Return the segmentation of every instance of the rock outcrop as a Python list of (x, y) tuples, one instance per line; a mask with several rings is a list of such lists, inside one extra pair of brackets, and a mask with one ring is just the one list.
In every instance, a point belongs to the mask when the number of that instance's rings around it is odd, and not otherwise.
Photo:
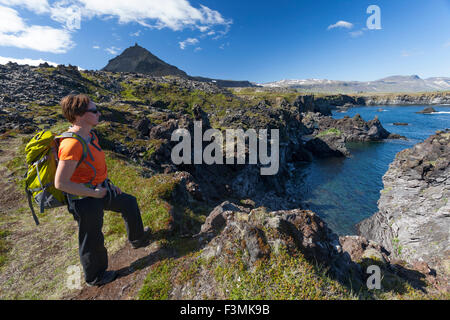
[(355, 97), (359, 105), (365, 105), (369, 106), (380, 105), (433, 105), (450, 104), (450, 92), (439, 92), (437, 93), (409, 94), (400, 94), (372, 95), (368, 94), (363, 96)]
[[(368, 267), (376, 265), (382, 272), (381, 286), (384, 291), (404, 291), (406, 283), (416, 289), (424, 289), (425, 281), (436, 284), (436, 279), (426, 263), (412, 265), (391, 258), (388, 251), (377, 243), (360, 236), (345, 236), (339, 237), (330, 230), (324, 221), (311, 211), (298, 209), (270, 211), (263, 207), (255, 208), (236, 204), (226, 201), (213, 209), (202, 226), (200, 232), (194, 238), (198, 244), (199, 251), (181, 262), (171, 273), (171, 288), (169, 294), (169, 299), (226, 299), (230, 297), (230, 292), (241, 287), (245, 290), (254, 290), (253, 285), (262, 286), (266, 291), (269, 286), (263, 281), (272, 282), (281, 281), (276, 275), (281, 272), (283, 281), (293, 269), (284, 269), (292, 258), (300, 264), (296, 266), (294, 278), (285, 281), (293, 291), (296, 285), (305, 279), (303, 272), (309, 273), (307, 288), (318, 286), (325, 278), (318, 279), (317, 269), (310, 269), (311, 264), (326, 271), (321, 276), (333, 279), (366, 299), (370, 293), (364, 293), (368, 275), (366, 271)], [(249, 283), (249, 274), (254, 275), (263, 283), (257, 284)], [(176, 280), (186, 273), (185, 269), (190, 270), (188, 282)], [(273, 297), (275, 293), (269, 291), (267, 296)], [(327, 292), (329, 296), (337, 293)]]
[[(186, 240), (198, 243), (202, 251), (188, 259), (200, 258), (215, 265), (213, 272), (226, 268), (233, 259), (240, 259), (245, 268), (252, 269), (266, 259), (272, 259), (283, 250), (288, 250), (289, 259), (308, 261), (303, 266), (308, 271), (319, 265), (342, 284), (352, 281), (362, 285), (367, 276), (363, 270), (369, 263), (381, 264), (386, 272), (403, 271), (402, 267), (393, 267), (391, 257), (382, 246), (363, 237), (337, 237), (314, 212), (299, 209), (298, 189), (290, 198), (288, 183), (293, 162), (312, 160), (311, 154), (324, 157), (349, 154), (344, 143), (351, 141), (375, 141), (394, 137), (381, 126), (378, 119), (365, 121), (358, 116), (337, 120), (324, 115), (330, 105), (350, 107), (355, 104), (345, 96), (321, 97), (317, 98), (305, 97), (292, 104), (285, 99), (244, 102), (230, 92), (212, 83), (195, 81), (182, 77), (160, 77), (143, 74), (80, 71), (74, 67), (59, 66), (54, 68), (44, 64), (38, 67), (9, 64), (0, 68), (0, 133), (11, 130), (28, 133), (40, 127), (48, 128), (52, 125), (66, 123), (60, 113), (58, 102), (65, 95), (72, 92), (86, 92), (95, 98), (102, 113), (102, 122), (96, 128), (102, 146), (142, 165), (142, 176), (160, 178), (159, 174), (170, 176), (159, 191), (161, 199), (171, 199), (170, 217), (165, 230), (188, 237), (195, 234), (194, 239)], [(273, 176), (261, 176), (260, 171), (261, 165), (237, 164), (233, 165), (173, 164), (170, 153), (177, 142), (170, 140), (175, 129), (186, 129), (194, 136), (194, 121), (202, 120), (202, 131), (213, 128), (223, 131), (228, 128), (259, 129), (279, 129), (279, 173)], [(442, 179), (442, 169), (448, 174), (448, 132), (444, 132), (430, 144), (433, 156), (410, 160), (407, 166), (422, 168), (421, 179), (433, 186), (424, 188), (424, 195), (446, 203), (441, 207), (432, 207), (441, 216), (448, 218), (448, 178)], [(198, 284), (203, 289), (194, 292), (194, 298), (213, 297), (219, 287), (212, 285), (216, 279), (206, 272), (200, 275)], [(215, 207), (201, 226), (202, 219), (191, 221), (184, 209), (193, 209), (201, 201), (201, 211)], [(187, 294), (190, 283), (181, 281), (174, 284), (173, 298), (193, 297)], [(409, 188), (420, 188), (423, 182), (416, 176), (417, 181), (407, 183)], [(426, 264), (419, 264), (424, 273), (430, 273)], [(187, 97), (185, 101), (175, 100), (183, 93)], [(327, 288), (321, 289), (325, 298), (329, 298)], [(305, 141), (306, 135), (312, 135), (312, 140)], [(321, 282), (322, 273), (315, 278)], [(447, 189), (439, 188), (445, 182)], [(400, 248), (391, 246), (390, 251)], [(210, 94), (214, 99), (206, 100)]]
[(440, 131), (423, 142), (416, 145), (412, 148), (399, 152), (383, 178), (384, 187), (378, 205), (379, 211), (371, 217), (363, 221), (358, 225), (360, 234), (381, 244), (394, 255), (409, 262), (417, 260), (426, 262), (431, 266), (450, 276), (450, 133), (450, 129), (445, 131)]
[(385, 129), (377, 117), (372, 120), (367, 121), (363, 120), (359, 114), (356, 115), (352, 118), (346, 116), (341, 119), (335, 119), (331, 117), (321, 115), (317, 113), (308, 113), (303, 116), (302, 123), (308, 128), (312, 130), (312, 134), (315, 136), (325, 135), (329, 133), (335, 133), (343, 138), (343, 142), (358, 142), (379, 141), (385, 139), (407, 139), (396, 134), (392, 134)]
[(235, 245), (237, 240), (245, 240), (239, 243), (246, 252), (245, 259), (246, 263), (251, 266), (258, 260), (269, 256), (271, 252), (275, 252), (282, 247), (300, 250), (306, 258), (329, 267), (331, 274), (343, 282), (348, 282), (353, 274), (356, 279), (362, 276), (362, 270), (351, 260), (349, 255), (343, 251), (339, 241), (339, 237), (328, 228), (325, 222), (312, 212), (298, 209), (273, 211), (269, 212), (263, 207), (252, 209), (230, 203), (224, 202), (213, 210), (208, 217), (200, 232), (196, 237), (204, 246), (202, 256), (206, 257), (226, 255)]
[[(398, 105), (439, 105), (450, 104), (450, 91), (445, 91), (441, 92), (413, 93), (392, 94), (381, 94), (361, 93), (348, 95), (348, 94), (327, 95), (321, 94), (302, 94), (297, 97), (293, 104), (298, 108), (300, 112), (318, 112), (324, 115), (331, 115), (332, 110), (338, 110), (338, 112), (344, 112), (354, 106)], [(259, 88), (254, 90), (275, 93), (293, 92), (283, 88), (269, 88)]]
[(43, 68), (32, 67), (25, 65), (20, 65), (13, 63), (9, 63), (5, 65), (0, 65), (0, 107), (9, 105), (12, 103), (20, 104), (33, 103), (42, 106), (50, 106), (57, 105), (64, 96), (74, 91), (81, 93), (88, 93), (88, 88), (83, 82), (77, 67), (60, 65), (56, 68), (51, 68), (47, 69)]
[(431, 107), (427, 107), (422, 110), (418, 112), (415, 113), (419, 114), (430, 114), (435, 112), (437, 111), (433, 108)]
[(318, 157), (341, 156), (347, 156), (351, 153), (345, 148), (345, 143), (350, 142), (357, 142), (380, 141), (386, 139), (407, 139), (397, 134), (393, 134), (384, 129), (377, 117), (369, 121), (364, 121), (358, 113), (352, 118), (347, 116), (342, 119), (335, 119), (329, 116), (325, 116), (319, 113), (308, 112), (302, 116), (302, 122), (309, 130), (313, 138), (306, 143), (306, 148)]

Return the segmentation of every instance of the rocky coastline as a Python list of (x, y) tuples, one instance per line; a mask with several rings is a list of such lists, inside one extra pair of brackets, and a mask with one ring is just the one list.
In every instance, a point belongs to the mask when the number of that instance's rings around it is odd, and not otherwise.
[(393, 257), (400, 258), (412, 263), (416, 261), (423, 261), (450, 277), (450, 201), (450, 129), (445, 131), (440, 131), (423, 142), (416, 145), (397, 154), (383, 178), (384, 186), (378, 204), (379, 211), (371, 217), (359, 223), (358, 227), (361, 235), (378, 242), (391, 252)]
[(372, 95), (369, 94), (356, 98), (357, 104), (360, 105), (370, 106), (377, 105), (437, 105), (450, 104), (450, 92), (443, 92), (441, 93), (406, 94)]
[[(444, 274), (442, 263), (432, 259), (446, 253), (448, 258), (449, 203), (444, 200), (449, 198), (449, 131), (441, 132), (411, 150), (400, 153), (385, 176), (385, 190), (379, 201), (380, 212), (360, 224), (361, 236), (338, 237), (315, 213), (301, 209), (298, 199), (291, 198), (285, 184), (290, 177), (292, 163), (300, 161), (314, 161), (314, 157), (351, 156), (344, 143), (358, 141), (363, 142), (405, 138), (386, 131), (377, 118), (366, 122), (358, 115), (337, 120), (330, 117), (331, 109), (341, 106), (368, 105), (380, 100), (359, 98), (343, 95), (319, 97), (311, 95), (300, 95), (291, 103), (285, 100), (274, 101), (262, 100), (249, 103), (214, 84), (173, 77), (158, 77), (136, 74), (89, 71), (81, 72), (75, 67), (33, 67), (10, 64), (0, 67), (0, 135), (13, 131), (28, 134), (38, 129), (49, 128), (63, 120), (57, 105), (62, 97), (71, 92), (87, 93), (93, 97), (102, 112), (103, 121), (96, 129), (102, 146), (144, 167), (142, 175), (172, 174), (179, 183), (170, 196), (178, 206), (188, 206), (197, 201), (214, 208), (199, 229), (188, 235), (197, 242), (202, 254), (191, 259), (205, 259), (217, 266), (236, 259), (234, 253), (243, 251), (242, 263), (250, 269), (257, 266), (260, 261), (278, 254), (281, 247), (293, 254), (301, 253), (308, 260), (328, 267), (333, 279), (355, 288), (363, 286), (367, 278), (365, 268), (371, 264), (379, 265), (388, 276), (383, 285), (389, 287), (401, 279), (420, 287), (424, 277), (432, 283), (437, 281), (428, 263)], [(204, 131), (211, 128), (222, 130), (229, 128), (276, 129), (280, 130), (279, 173), (273, 176), (260, 176), (260, 165), (173, 165), (170, 152), (176, 143), (170, 140), (175, 129), (185, 129), (194, 134), (194, 121), (202, 121)], [(199, 273), (195, 288), (189, 283), (173, 285), (172, 298), (221, 297), (214, 289), (210, 275)], [(181, 217), (173, 210), (171, 232), (186, 233), (180, 223)], [(165, 100), (161, 92), (190, 98), (176, 103)], [(413, 222), (426, 227), (404, 232), (403, 226)], [(450, 94), (443, 99), (434, 97), (429, 103), (450, 101)], [(413, 101), (405, 96), (388, 101), (397, 102)], [(430, 209), (442, 222), (437, 224), (434, 216), (425, 216)], [(213, 103), (207, 100), (210, 95), (215, 99)], [(419, 270), (420, 276), (410, 270)], [(428, 232), (432, 223), (433, 232)]]

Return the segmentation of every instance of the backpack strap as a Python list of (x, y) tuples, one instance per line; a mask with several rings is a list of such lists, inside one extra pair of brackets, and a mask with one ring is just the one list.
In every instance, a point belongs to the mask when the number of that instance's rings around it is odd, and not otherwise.
[(38, 225), (40, 224), (37, 216), (34, 210), (32, 202), (32, 193), (28, 190), (28, 186), (26, 184), (25, 189), (25, 190), (27, 197), (28, 203), (32, 213), (32, 215), (36, 225)]
[[(95, 161), (93, 156), (86, 142), (82, 137), (75, 133), (71, 132), (65, 132), (60, 135), (56, 137), (55, 136), (55, 140), (58, 140), (66, 138), (73, 138), (80, 142), (82, 146), (83, 150), (82, 158), (81, 158), (76, 167), (77, 167), (77, 169), (86, 158), (88, 154), (92, 161)], [(96, 170), (94, 166), (90, 163), (86, 161), (85, 163), (92, 168), (94, 174), (92, 178), (88, 183), (90, 185), (95, 178), (96, 176)], [(96, 136), (91, 133), (92, 137)], [(92, 138), (91, 140), (91, 145), (92, 143)], [(93, 146), (97, 148), (95, 145)]]
[(91, 132), (91, 139), (90, 144), (95, 147), (98, 151), (101, 151), (101, 148), (95, 144), (94, 145), (94, 141), (98, 140), (97, 136), (96, 135), (92, 130)]
[(80, 136), (75, 133), (71, 132), (65, 132), (60, 135), (55, 137), (55, 139), (60, 140), (60, 139), (69, 138), (73, 138), (80, 142), (82, 146), (83, 150), (82, 158), (80, 160), (77, 166), (78, 167), (81, 163), (85, 159), (88, 154), (93, 162), (94, 160), (94, 159), (91, 152), (90, 151), (85, 140)]

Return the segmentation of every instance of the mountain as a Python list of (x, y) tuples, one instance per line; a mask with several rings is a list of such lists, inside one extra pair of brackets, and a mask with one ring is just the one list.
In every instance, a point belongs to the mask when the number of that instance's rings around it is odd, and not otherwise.
[(188, 75), (183, 71), (174, 66), (167, 63), (157, 57), (147, 50), (136, 43), (133, 47), (127, 48), (123, 53), (109, 61), (107, 65), (101, 70), (112, 72), (120, 72), (143, 73), (155, 76), (164, 76), (171, 75), (189, 79), (192, 80), (204, 82), (211, 82), (220, 87), (253, 87), (254, 85), (248, 81), (242, 81), (224, 80), (207, 78), (198, 76), (194, 77)]
[(168, 64), (157, 57), (147, 50), (136, 43), (135, 46), (127, 48), (123, 53), (109, 61), (106, 67), (102, 69), (103, 71), (118, 72), (147, 73), (156, 76), (162, 76), (173, 75), (183, 77), (187, 77), (187, 74), (183, 71), (174, 66)]
[(318, 92), (332, 92), (347, 93), (370, 92), (412, 92), (441, 91), (450, 90), (450, 78), (446, 77), (435, 77), (426, 79), (422, 79), (416, 75), (405, 76), (397, 75), (373, 81), (364, 82), (358, 81), (345, 81), (321, 79), (288, 80), (259, 84), (264, 87), (281, 88), (292, 88)]

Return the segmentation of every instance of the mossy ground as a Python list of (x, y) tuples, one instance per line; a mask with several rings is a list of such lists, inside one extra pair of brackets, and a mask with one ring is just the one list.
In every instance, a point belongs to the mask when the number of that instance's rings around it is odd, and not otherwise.
[[(199, 277), (209, 276), (217, 286), (214, 294), (203, 298), (247, 299), (417, 299), (449, 298), (445, 296), (430, 296), (414, 288), (406, 282), (387, 274), (383, 280), (383, 290), (356, 292), (329, 277), (324, 269), (306, 260), (300, 252), (292, 254), (282, 248), (265, 259), (256, 263), (255, 267), (249, 269), (242, 259), (244, 252), (237, 249), (227, 263), (220, 263), (213, 258), (202, 258), (195, 241), (166, 233), (172, 218), (170, 212), (175, 206), (169, 203), (170, 196), (177, 184), (172, 175), (159, 174), (146, 179), (141, 174), (143, 168), (112, 152), (106, 152), (110, 178), (124, 191), (134, 195), (138, 199), (144, 223), (152, 228), (155, 234), (160, 234), (159, 241), (162, 246), (176, 248), (179, 257), (161, 260), (150, 268), (146, 279), (135, 298), (142, 299), (169, 299), (173, 289), (178, 286), (195, 286)], [(0, 299), (57, 299), (69, 293), (66, 284), (68, 266), (79, 265), (76, 223), (65, 208), (52, 209), (40, 216), (41, 223), (40, 227), (35, 226), (24, 197), (17, 204), (17, 208), (2, 215), (0, 222), (1, 238), (0, 237), (2, 263), (0, 280), (2, 287)], [(126, 232), (120, 214), (109, 212), (105, 214), (104, 230), (106, 245), (111, 255), (126, 244)], [(23, 147), (31, 136), (13, 135), (5, 140), (14, 150), (15, 156), (1, 164), (16, 174), (18, 184), (23, 170)], [(208, 211), (201, 207), (195, 208), (176, 208), (185, 212), (186, 223), (193, 223), (197, 229), (204, 219)], [(63, 126), (57, 123), (54, 128)]]
[(76, 225), (70, 215), (60, 208), (51, 210), (40, 216), (41, 225), (35, 225), (22, 188), (21, 178), (25, 170), (23, 166), (24, 162), (23, 147), (28, 138), (21, 135), (14, 135), (2, 141), (1, 147), (3, 156), (0, 163), (2, 182), (7, 176), (9, 188), (7, 198), (1, 197), (2, 207), (0, 218), (0, 229), (2, 233), (1, 241), (4, 246), (1, 254), (3, 262), (0, 268), (0, 299), (56, 299), (67, 289), (65, 286), (66, 270), (69, 265), (78, 265)]
[(320, 132), (317, 135), (318, 138), (329, 135), (341, 136), (342, 134), (342, 132), (338, 129), (334, 128), (330, 128), (330, 129)]
[[(386, 269), (381, 264), (381, 289), (369, 290), (366, 286), (354, 287), (349, 283), (343, 284), (332, 277), (328, 272), (327, 267), (306, 259), (301, 251), (280, 245), (275, 246), (268, 257), (259, 260), (253, 265), (249, 265), (247, 253), (242, 247), (242, 239), (234, 239), (234, 245), (221, 249), (225, 256), (211, 256), (203, 250), (191, 252), (176, 259), (172, 258), (163, 260), (151, 267), (149, 272), (138, 294), (138, 299), (150, 300), (165, 299), (217, 299), (250, 300), (254, 299), (269, 300), (408, 300), (439, 299), (448, 299), (450, 295), (440, 292), (426, 292), (422, 286), (418, 287)], [(366, 260), (361, 261), (361, 266), (376, 265), (378, 261)]]
[[(136, 298), (143, 299), (169, 299), (173, 288), (188, 285), (195, 286), (199, 276), (208, 276), (216, 285), (216, 295), (206, 295), (201, 298), (254, 299), (412, 299), (433, 298), (396, 279), (385, 284), (387, 288), (395, 288), (378, 292), (355, 292), (329, 277), (323, 268), (306, 260), (301, 253), (292, 254), (282, 249), (257, 263), (254, 268), (247, 268), (242, 261), (243, 251), (235, 250), (227, 264), (214, 260), (202, 258), (195, 241), (169, 232), (174, 210), (179, 213), (185, 230), (198, 230), (210, 209), (198, 202), (187, 207), (171, 202), (170, 196), (178, 184), (173, 175), (159, 174), (148, 178), (140, 174), (146, 169), (113, 151), (113, 142), (119, 142), (130, 148), (145, 148), (144, 157), (150, 158), (161, 142), (140, 139), (132, 123), (144, 116), (156, 125), (164, 121), (156, 112), (150, 113), (144, 104), (161, 101), (166, 110), (191, 114), (195, 104), (212, 113), (211, 124), (231, 110), (238, 108), (246, 109), (262, 100), (267, 100), (271, 106), (276, 107), (285, 101), (292, 103), (299, 93), (295, 91), (273, 92), (260, 92), (255, 89), (233, 90), (230, 95), (221, 93), (210, 94), (197, 90), (186, 90), (169, 83), (160, 83), (139, 79), (121, 83), (122, 88), (121, 95), (105, 89), (101, 83), (107, 80), (89, 72), (81, 72), (83, 86), (88, 90), (93, 99), (97, 102), (96, 92), (137, 103), (99, 103), (105, 120), (97, 129), (107, 156), (108, 173), (112, 181), (124, 191), (135, 196), (138, 200), (144, 223), (152, 228), (156, 240), (164, 247), (175, 248), (178, 258), (163, 259), (150, 267), (147, 277)], [(24, 136), (13, 130), (0, 136), (1, 148), (11, 154), (7, 157), (2, 157), (1, 165), (4, 176), (12, 174), (17, 182), (15, 192), (18, 196), (12, 209), (0, 211), (0, 299), (57, 299), (68, 294), (66, 269), (72, 265), (79, 265), (77, 230), (76, 223), (64, 207), (51, 210), (40, 216), (41, 226), (35, 226), (22, 190), (21, 179), (25, 171), (23, 148), (32, 135)], [(23, 116), (33, 118), (40, 129), (48, 127), (56, 133), (65, 131), (68, 127), (62, 116), (60, 106), (41, 106), (31, 103)], [(126, 234), (122, 218), (118, 213), (106, 212), (104, 227), (106, 245), (110, 254), (117, 252), (126, 245)], [(45, 68), (36, 71), (46, 75), (55, 72), (56, 68)], [(51, 126), (45, 121), (49, 118), (56, 120)]]
[[(70, 293), (66, 285), (68, 267), (73, 265), (80, 266), (78, 252), (77, 224), (65, 207), (48, 210), (43, 214), (38, 214), (41, 225), (35, 226), (23, 191), (23, 175), (26, 171), (24, 149), (27, 142), (31, 139), (32, 135), (24, 135), (12, 132), (3, 135), (2, 152), (8, 150), (11, 156), (2, 158), (1, 167), (15, 177), (15, 191), (18, 195), (14, 208), (0, 215), (0, 282), (1, 286), (0, 299), (57, 299)], [(183, 254), (193, 249), (184, 239), (180, 240), (168, 231), (173, 219), (171, 211), (178, 210), (181, 219), (180, 223), (184, 229), (199, 229), (208, 211), (199, 204), (188, 208), (172, 203), (171, 195), (179, 182), (170, 174), (159, 174), (146, 178), (142, 174), (145, 169), (138, 166), (119, 154), (106, 150), (106, 156), (109, 178), (125, 192), (134, 195), (138, 201), (144, 225), (149, 226), (153, 232), (153, 237), (163, 245), (170, 246)], [(105, 242), (109, 255), (112, 255), (126, 244), (127, 237), (124, 223), (120, 213), (106, 211), (104, 218), (104, 228)], [(61, 122), (54, 125), (49, 129), (54, 132), (65, 131), (69, 124)]]

